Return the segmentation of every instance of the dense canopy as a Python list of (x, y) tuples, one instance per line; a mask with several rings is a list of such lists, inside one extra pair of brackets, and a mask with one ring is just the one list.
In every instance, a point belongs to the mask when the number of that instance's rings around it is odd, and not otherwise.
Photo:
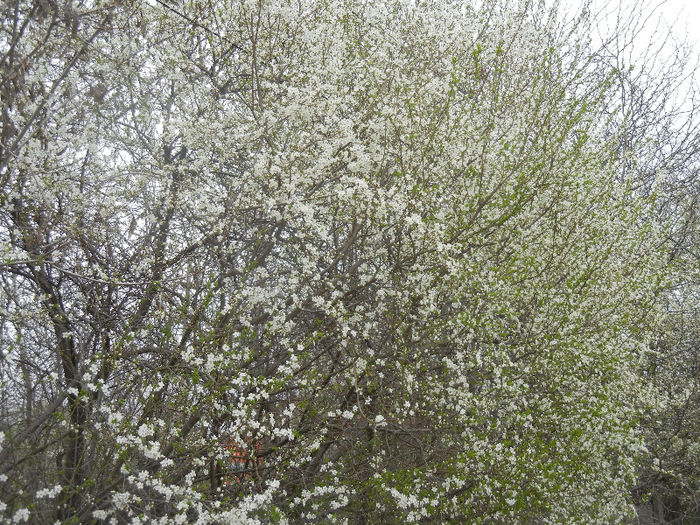
[[(678, 320), (667, 312), (685, 268), (671, 252), (677, 229), (660, 209), (673, 197), (641, 169), (649, 135), (634, 134), (624, 96), (629, 77), (589, 40), (593, 19), (586, 9), (572, 19), (532, 2), (368, 1), (206, 0), (129, 2), (12, 0), (3, 5), (0, 37), (2, 113), (0, 144), (0, 510), (4, 519), (37, 523), (515, 523), (620, 523), (651, 490), (639, 480), (659, 477), (646, 425), (666, 408), (697, 395), (697, 370), (674, 395), (665, 386), (679, 376), (673, 367), (649, 368), (664, 348), (686, 348), (683, 358), (692, 360), (694, 340), (679, 341)], [(697, 471), (681, 479), (697, 484)]]

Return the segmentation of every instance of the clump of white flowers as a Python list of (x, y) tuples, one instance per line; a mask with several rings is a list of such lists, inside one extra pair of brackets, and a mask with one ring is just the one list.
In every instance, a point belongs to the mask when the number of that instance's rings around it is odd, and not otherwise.
[(36, 492), (35, 497), (38, 499), (46, 498), (51, 499), (55, 498), (61, 491), (61, 485), (55, 485), (52, 487), (48, 487), (40, 490)]

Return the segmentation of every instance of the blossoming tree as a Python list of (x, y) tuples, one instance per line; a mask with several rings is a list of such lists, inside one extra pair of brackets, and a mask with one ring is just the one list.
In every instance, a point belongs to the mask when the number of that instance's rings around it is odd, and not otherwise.
[[(653, 220), (653, 197), (640, 197), (620, 174), (621, 157), (610, 111), (612, 71), (590, 48), (586, 13), (570, 23), (536, 5), (492, 1), (478, 7), (462, 2), (338, 1), (32, 2), (16, 0), (4, 6), (0, 231), (2, 246), (2, 513), (18, 521), (200, 523), (289, 522), (614, 522), (628, 515), (637, 457), (644, 451), (637, 422), (648, 391), (635, 370), (647, 347), (665, 262)], [(230, 469), (232, 446), (244, 467)]]

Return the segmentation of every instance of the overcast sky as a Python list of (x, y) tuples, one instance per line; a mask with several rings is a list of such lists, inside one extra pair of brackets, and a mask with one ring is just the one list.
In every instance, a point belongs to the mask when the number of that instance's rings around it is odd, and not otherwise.
[(674, 29), (681, 34), (687, 34), (696, 41), (699, 32), (697, 28), (700, 22), (700, 0), (668, 0), (659, 8), (660, 14), (670, 24), (675, 23)]
[[(647, 16), (646, 25), (647, 31), (641, 34), (639, 38), (652, 38), (654, 28), (671, 28), (677, 37), (681, 40), (687, 37), (696, 47), (700, 33), (697, 28), (700, 24), (700, 0), (645, 0), (641, 1), (633, 0), (593, 0), (595, 5), (603, 8), (611, 13), (616, 12), (620, 6), (636, 6), (643, 3), (643, 12)], [(579, 2), (573, 0), (574, 5)], [(640, 42), (642, 47), (645, 42)]]
[[(621, 55), (622, 61), (619, 65), (625, 67), (649, 64), (649, 55), (645, 58), (645, 51), (652, 53), (662, 48), (656, 60), (652, 60), (652, 74), (659, 74), (675, 58), (674, 54), (682, 57), (685, 53), (686, 73), (694, 70), (700, 72), (700, 0), (592, 0), (591, 12), (598, 15), (602, 12), (606, 14), (598, 19), (597, 30), (591, 34), (594, 46), (598, 45), (603, 35), (618, 34), (615, 28), (615, 22), (622, 9), (622, 20), (628, 20), (631, 8), (636, 15), (632, 19), (645, 27), (634, 37), (634, 46)], [(694, 91), (693, 84), (698, 87), (698, 78), (688, 76), (676, 86), (675, 93), (678, 102), (689, 109), (692, 105), (691, 91)], [(565, 13), (578, 12), (584, 0), (560, 0)], [(690, 45), (694, 48), (679, 55), (678, 46), (682, 42)], [(630, 33), (622, 36), (623, 42), (630, 42)], [(676, 42), (664, 42), (669, 36)], [(544, 0), (550, 2), (556, 0)]]
[[(592, 0), (592, 12), (599, 15), (598, 30), (600, 34), (592, 34), (594, 46), (605, 35), (617, 34), (614, 28), (616, 20), (622, 9), (622, 20), (628, 19), (630, 11), (636, 13), (632, 19), (645, 27), (634, 37), (634, 52), (630, 54), (625, 53), (624, 62), (627, 66), (644, 62), (641, 56), (645, 50), (662, 48), (663, 41), (671, 34), (676, 42), (667, 42), (661, 55), (675, 53), (678, 45), (683, 42), (693, 46), (693, 52), (686, 56), (691, 69), (700, 62), (700, 4), (700, 0)], [(578, 12), (583, 0), (560, 0), (566, 11)], [(623, 36), (624, 42), (629, 42), (630, 33)], [(657, 63), (657, 66), (663, 68), (663, 64)], [(607, 16), (599, 16), (601, 12)]]

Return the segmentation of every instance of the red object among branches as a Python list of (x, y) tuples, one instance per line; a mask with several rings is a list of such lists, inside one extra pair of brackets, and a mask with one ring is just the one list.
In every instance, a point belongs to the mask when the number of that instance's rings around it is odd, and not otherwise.
[[(239, 483), (250, 479), (250, 472), (257, 466), (262, 465), (262, 459), (259, 455), (262, 450), (262, 444), (260, 440), (253, 441), (250, 447), (246, 447), (229, 439), (224, 446), (230, 452), (231, 462), (231, 471), (234, 472), (234, 479)], [(255, 451), (251, 453), (251, 447)]]

